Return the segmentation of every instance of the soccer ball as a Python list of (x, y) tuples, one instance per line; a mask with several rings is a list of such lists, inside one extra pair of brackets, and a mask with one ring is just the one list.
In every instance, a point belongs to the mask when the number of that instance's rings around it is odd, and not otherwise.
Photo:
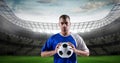
[(59, 48), (57, 52), (60, 57), (63, 58), (68, 58), (72, 56), (73, 52), (73, 50), (69, 48), (73, 48), (70, 46), (69, 46), (67, 42), (63, 42)]

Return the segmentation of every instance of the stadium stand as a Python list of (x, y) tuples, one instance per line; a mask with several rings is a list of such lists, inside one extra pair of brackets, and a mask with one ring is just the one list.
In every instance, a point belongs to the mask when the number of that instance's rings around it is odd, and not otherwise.
[[(59, 27), (57, 27), (57, 24), (53, 23), (38, 23), (38, 24), (35, 22), (29, 22), (22, 20), (15, 16), (13, 12), (10, 9), (5, 3), (4, 0), (0, 0), (0, 52), (1, 50), (0, 55), (40, 55), (40, 50), (43, 45), (47, 39), (47, 38), (51, 36), (52, 34), (37, 32), (32, 31), (33, 28), (37, 28), (36, 29), (40, 27), (42, 31), (43, 29), (45, 30), (51, 28), (53, 29), (51, 30), (55, 30)], [(84, 31), (90, 29), (91, 29), (91, 31), (82, 33), (80, 32), (77, 33), (81, 36), (82, 36), (85, 41), (87, 45), (90, 50), (91, 55), (120, 55), (120, 21), (120, 15), (117, 14), (120, 13), (120, 4), (118, 3), (116, 3), (116, 4), (108, 15), (104, 18), (98, 21), (85, 22), (79, 23), (74, 23), (73, 22), (72, 27), (73, 25), (72, 30), (77, 30), (75, 29), (83, 30), (84, 28)], [(37, 26), (38, 25), (40, 26)], [(50, 25), (52, 26), (49, 26)]]

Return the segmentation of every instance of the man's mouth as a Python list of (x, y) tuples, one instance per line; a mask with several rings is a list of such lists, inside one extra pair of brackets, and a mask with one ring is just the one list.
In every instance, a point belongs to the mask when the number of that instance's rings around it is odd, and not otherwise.
[(63, 30), (66, 31), (66, 28), (64, 26)]

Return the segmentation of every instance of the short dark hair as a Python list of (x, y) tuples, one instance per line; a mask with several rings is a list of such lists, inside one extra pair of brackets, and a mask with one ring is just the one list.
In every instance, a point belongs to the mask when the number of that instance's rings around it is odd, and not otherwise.
[(64, 19), (69, 18), (70, 21), (70, 17), (68, 15), (64, 14), (60, 16), (59, 19), (62, 18)]

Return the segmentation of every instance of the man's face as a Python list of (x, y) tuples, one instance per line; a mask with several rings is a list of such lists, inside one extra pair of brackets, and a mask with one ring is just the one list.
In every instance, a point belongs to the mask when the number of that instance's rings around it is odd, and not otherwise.
[(59, 24), (61, 31), (65, 33), (69, 31), (71, 23), (70, 24), (70, 19), (68, 18), (65, 19), (61, 18), (59, 20)]

